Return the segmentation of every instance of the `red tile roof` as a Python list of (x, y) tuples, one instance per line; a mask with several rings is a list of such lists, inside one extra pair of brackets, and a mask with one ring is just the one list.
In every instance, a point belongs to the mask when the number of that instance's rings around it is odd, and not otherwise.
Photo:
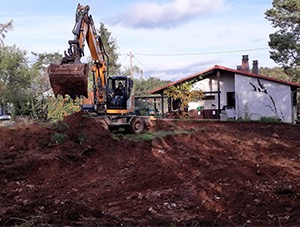
[(253, 74), (253, 73), (240, 70), (237, 70), (218, 65), (215, 65), (215, 66), (202, 71), (198, 73), (192, 75), (170, 83), (159, 88), (153, 90), (148, 93), (152, 94), (156, 94), (161, 93), (166, 89), (171, 86), (178, 84), (185, 83), (183, 82), (189, 81), (196, 78), (200, 76), (212, 74), (218, 70), (227, 72), (238, 73), (238, 74), (256, 78), (259, 78), (279, 83), (284, 84), (298, 88), (300, 88), (300, 84), (279, 79), (271, 77), (258, 74)]

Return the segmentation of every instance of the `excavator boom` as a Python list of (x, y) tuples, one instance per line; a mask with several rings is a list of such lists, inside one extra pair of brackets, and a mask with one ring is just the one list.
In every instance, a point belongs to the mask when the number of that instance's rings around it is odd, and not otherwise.
[[(101, 88), (105, 86), (106, 80), (105, 82), (106, 63), (104, 57), (106, 55), (101, 38), (97, 34), (92, 17), (89, 13), (90, 7), (78, 4), (76, 11), (76, 18), (75, 25), (72, 31), (74, 35), (74, 39), (69, 41), (69, 47), (65, 54), (60, 64), (51, 64), (48, 69), (48, 73), (51, 85), (55, 96), (59, 95), (59, 94), (63, 96), (68, 95), (73, 99), (77, 97), (84, 96), (88, 99), (88, 72), (91, 70), (95, 76), (95, 84), (97, 84), (97, 103), (104, 104), (104, 99), (102, 93), (100, 92)], [(90, 49), (93, 62), (92, 66), (89, 70), (87, 64), (81, 63), (81, 59), (84, 55), (84, 51), (85, 41)]]

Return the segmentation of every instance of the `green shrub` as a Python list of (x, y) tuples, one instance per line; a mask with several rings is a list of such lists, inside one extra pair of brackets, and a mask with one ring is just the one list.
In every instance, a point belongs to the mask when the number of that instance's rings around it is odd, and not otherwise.
[(259, 120), (259, 121), (264, 122), (281, 122), (281, 119), (277, 117), (271, 116), (272, 117), (268, 116), (262, 116)]
[(54, 133), (56, 134), (52, 135), (52, 139), (51, 137), (52, 141), (56, 144), (60, 144), (63, 143), (66, 139), (67, 136), (63, 134), (59, 133)]

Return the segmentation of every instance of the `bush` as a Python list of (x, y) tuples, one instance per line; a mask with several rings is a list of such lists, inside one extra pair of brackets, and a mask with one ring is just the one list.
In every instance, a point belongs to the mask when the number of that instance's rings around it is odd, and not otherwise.
[(55, 133), (52, 137), (52, 139), (51, 137), (52, 141), (56, 144), (60, 144), (63, 143), (66, 139), (67, 136), (63, 134), (59, 133)]
[(272, 117), (268, 116), (262, 116), (259, 120), (259, 121), (264, 122), (281, 122), (281, 119), (277, 117), (271, 116)]

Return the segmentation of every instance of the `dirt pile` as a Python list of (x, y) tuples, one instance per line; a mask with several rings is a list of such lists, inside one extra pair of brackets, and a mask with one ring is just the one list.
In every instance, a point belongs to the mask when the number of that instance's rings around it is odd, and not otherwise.
[(159, 225), (238, 226), (257, 226), (300, 225), (300, 127), (284, 124), (258, 123), (235, 123), (168, 120), (156, 120), (151, 131), (139, 137), (125, 134), (111, 134), (102, 126), (100, 121), (78, 112), (55, 126), (34, 124), (11, 129), (0, 127), (0, 185), (1, 189), (0, 214), (0, 225), (16, 225), (25, 224), (54, 226), (61, 225), (124, 225), (155, 226)]

